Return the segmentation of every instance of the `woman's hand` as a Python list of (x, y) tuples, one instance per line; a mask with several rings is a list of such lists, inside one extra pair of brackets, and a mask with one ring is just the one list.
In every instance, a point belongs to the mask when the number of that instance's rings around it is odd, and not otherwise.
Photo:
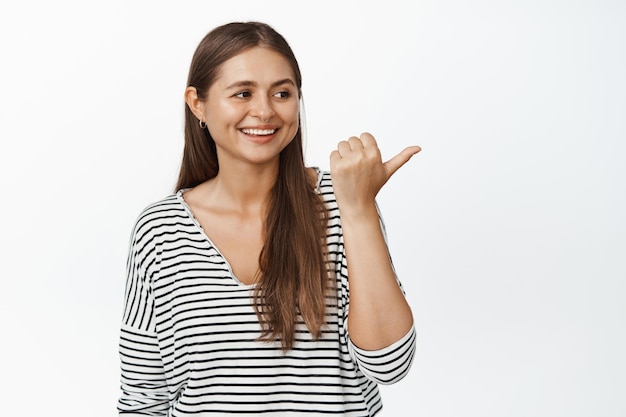
[(334, 191), (340, 210), (357, 211), (362, 210), (372, 204), (376, 196), (382, 187), (397, 170), (407, 162), (410, 158), (422, 149), (418, 146), (412, 146), (408, 147), (386, 162), (382, 161), (380, 151), (373, 136), (368, 133), (363, 133), (358, 137), (354, 136), (345, 141), (341, 141), (330, 156), (330, 167)]

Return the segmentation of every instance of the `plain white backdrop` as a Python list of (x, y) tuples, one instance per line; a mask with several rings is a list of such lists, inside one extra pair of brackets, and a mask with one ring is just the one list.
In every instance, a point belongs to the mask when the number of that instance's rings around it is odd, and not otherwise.
[(411, 373), (398, 384), (382, 388), (385, 416), (464, 417), (617, 417), (626, 415), (626, 52), (626, 3), (616, 0), (520, 0), (314, 1), (109, 1), (3, 2), (0, 11), (0, 183), (2, 187), (0, 247), (0, 380), (1, 416), (113, 417), (119, 391), (118, 328), (121, 314), (127, 244), (134, 218), (145, 205), (173, 191), (182, 149), (183, 92), (191, 56), (198, 42), (214, 26), (233, 20), (264, 20), (287, 37), (301, 63), (306, 111), (308, 164), (328, 168), (328, 156), (338, 141), (367, 130), (377, 137), (385, 160), (412, 143), (424, 149), (392, 178), (379, 195), (394, 261), (414, 311), (419, 345)]

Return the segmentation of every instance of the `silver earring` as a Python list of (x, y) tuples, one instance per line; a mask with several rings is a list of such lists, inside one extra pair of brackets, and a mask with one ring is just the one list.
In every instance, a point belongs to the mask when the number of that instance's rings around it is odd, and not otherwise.
[(201, 129), (205, 129), (207, 125), (206, 124), (203, 120), (199, 120), (199, 125)]

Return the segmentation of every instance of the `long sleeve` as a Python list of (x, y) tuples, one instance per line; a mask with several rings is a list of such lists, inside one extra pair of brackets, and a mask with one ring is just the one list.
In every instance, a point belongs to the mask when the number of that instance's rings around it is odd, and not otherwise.
[(145, 266), (150, 255), (155, 251), (150, 249), (150, 245), (145, 243), (148, 239), (139, 232), (140, 227), (136, 226), (132, 236), (127, 263), (127, 277), (119, 349), (121, 365), (121, 395), (118, 402), (118, 410), (120, 415), (127, 416), (167, 416), (169, 405), (169, 396), (154, 321), (154, 299)]
[(122, 394), (118, 403), (119, 414), (125, 416), (167, 416), (169, 404), (168, 392), (163, 371), (163, 367), (155, 334), (147, 332), (139, 332), (135, 329), (126, 326), (122, 326), (120, 338), (121, 380)]

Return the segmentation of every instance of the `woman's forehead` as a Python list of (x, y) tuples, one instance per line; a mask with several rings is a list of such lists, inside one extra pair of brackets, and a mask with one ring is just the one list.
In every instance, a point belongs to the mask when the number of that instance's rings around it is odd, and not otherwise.
[(291, 79), (295, 85), (296, 83), (294, 72), (289, 60), (279, 52), (269, 48), (257, 46), (252, 48), (247, 49), (237, 54), (224, 62), (220, 67), (218, 71), (215, 83), (226, 84), (245, 81), (258, 84), (265, 83), (274, 83), (278, 80)]

